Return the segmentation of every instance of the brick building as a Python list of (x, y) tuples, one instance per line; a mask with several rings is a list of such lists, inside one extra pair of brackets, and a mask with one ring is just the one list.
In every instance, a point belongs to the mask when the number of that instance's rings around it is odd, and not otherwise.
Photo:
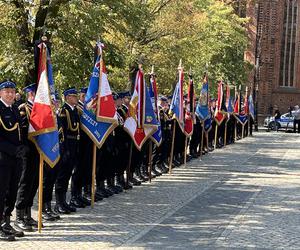
[(256, 47), (256, 59), (257, 77), (254, 81), (257, 86), (258, 118), (261, 121), (264, 117), (272, 112), (277, 105), (281, 113), (287, 112), (289, 107), (300, 103), (300, 0), (258, 0), (249, 8), (250, 12), (254, 7), (255, 11), (249, 14), (254, 14), (257, 19), (257, 30), (256, 39), (252, 39), (250, 43)]

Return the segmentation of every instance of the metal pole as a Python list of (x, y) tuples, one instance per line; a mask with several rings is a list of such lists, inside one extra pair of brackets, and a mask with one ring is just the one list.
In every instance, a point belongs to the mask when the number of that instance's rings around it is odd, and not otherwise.
[(42, 214), (43, 196), (43, 158), (41, 154), (40, 155), (39, 173), (39, 184), (38, 201), (38, 205), (39, 203), (38, 210), (38, 232), (41, 233), (42, 227)]
[(93, 149), (93, 153), (92, 172), (91, 189), (91, 207), (94, 208), (95, 198), (95, 187), (96, 171), (96, 160), (97, 148), (95, 143), (94, 142)]

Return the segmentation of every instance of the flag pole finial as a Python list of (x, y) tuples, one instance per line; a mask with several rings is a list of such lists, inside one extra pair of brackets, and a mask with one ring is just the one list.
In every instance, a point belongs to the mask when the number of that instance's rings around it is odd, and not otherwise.
[(189, 77), (192, 78), (193, 76), (192, 67), (190, 67), (189, 72)]
[(103, 52), (104, 44), (101, 42), (100, 37), (98, 37), (96, 45), (98, 46), (98, 55), (102, 55)]
[(183, 69), (182, 64), (182, 59), (180, 59), (178, 67), (178, 70), (182, 70)]
[(152, 65), (151, 69), (151, 73), (149, 74), (154, 75), (154, 65)]

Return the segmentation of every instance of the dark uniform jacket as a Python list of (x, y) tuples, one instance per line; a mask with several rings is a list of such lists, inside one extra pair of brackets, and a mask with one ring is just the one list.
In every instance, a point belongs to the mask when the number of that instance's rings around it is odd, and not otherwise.
[(8, 165), (18, 156), (22, 143), (21, 119), (18, 108), (14, 104), (10, 107), (6, 107), (6, 106), (0, 99), (0, 165)]

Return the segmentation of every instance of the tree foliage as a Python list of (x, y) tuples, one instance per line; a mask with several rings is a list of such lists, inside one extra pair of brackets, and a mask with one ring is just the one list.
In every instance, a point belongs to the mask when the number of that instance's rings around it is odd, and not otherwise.
[(142, 62), (146, 73), (150, 71), (151, 65), (155, 66), (160, 92), (166, 94), (171, 92), (175, 83), (178, 63), (181, 58), (186, 71), (193, 70), (195, 81), (199, 90), (202, 77), (205, 70), (209, 71), (209, 77), (212, 83), (219, 79), (240, 84), (245, 83), (250, 66), (244, 60), (244, 52), (247, 46), (247, 39), (245, 27), (247, 20), (237, 16), (230, 4), (215, 0), (193, 0), (189, 1), (175, 0), (120, 0), (116, 1), (104, 0), (2, 0), (0, 4), (0, 78), (12, 78), (21, 85), (29, 83), (33, 78), (33, 43), (43, 34), (47, 34), (52, 43), (52, 58), (56, 83), (59, 89), (72, 85), (79, 87), (87, 85), (93, 64), (93, 47), (99, 37), (105, 44), (105, 59), (109, 73), (110, 83), (117, 92), (128, 88), (128, 78), (130, 67), (138, 62)]

